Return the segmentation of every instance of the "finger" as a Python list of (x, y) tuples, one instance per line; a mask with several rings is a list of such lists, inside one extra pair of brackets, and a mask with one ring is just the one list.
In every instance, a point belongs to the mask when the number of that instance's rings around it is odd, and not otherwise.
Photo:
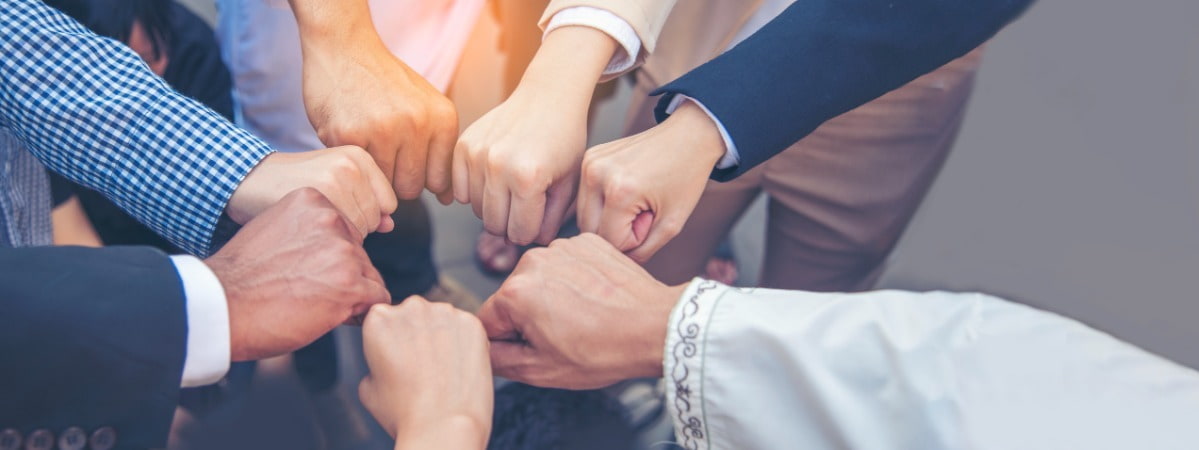
[(469, 179), (468, 184), (469, 198), (468, 200), (472, 207), (473, 211), (477, 217), (483, 218), (483, 208), (485, 201), (484, 192), (486, 180), (485, 175), (486, 168), (484, 161), (475, 161), (477, 160), (468, 157), (467, 161), (469, 172)]
[(677, 214), (671, 215), (664, 214), (656, 218), (652, 213), (645, 213), (634, 220), (633, 228), (644, 228), (639, 222), (650, 220), (654, 222), (650, 228), (645, 241), (627, 253), (629, 257), (640, 263), (646, 262), (658, 251), (678, 235), (687, 217), (681, 217)]
[(452, 189), (445, 192), (440, 193), (436, 194), (436, 198), (438, 202), (444, 206), (450, 205), (454, 200), (454, 194)]
[(575, 198), (576, 185), (574, 180), (567, 179), (562, 181), (556, 186), (552, 186), (546, 195), (546, 204), (544, 214), (536, 240), (539, 244), (547, 245), (557, 236), (558, 232), (569, 213), (571, 205)]
[(634, 218), (643, 211), (633, 203), (626, 203), (622, 201), (618, 203), (609, 200), (604, 207), (596, 233), (618, 249), (623, 252), (631, 250), (640, 244), (633, 232), (632, 226)]
[(581, 232), (586, 233), (597, 233), (604, 206), (604, 198), (602, 192), (602, 188), (594, 186), (588, 186), (588, 183), (582, 182), (580, 186), (576, 204), (577, 210), (577, 221)]
[(379, 212), (382, 217), (379, 227), (376, 231), (383, 232), (390, 232), (394, 227), (394, 222), (390, 217), (398, 207), (398, 201), (394, 191), (389, 181), (373, 160), (358, 152), (351, 153), (358, 156), (357, 160), (378, 205)]
[(493, 297), (493, 301), (486, 301), (476, 314), (482, 324), (489, 339), (498, 340), (514, 340), (518, 338), (520, 334), (515, 323), (506, 308), (502, 306), (503, 301), (495, 301)]
[(518, 245), (527, 245), (537, 238), (540, 233), (544, 215), (546, 211), (547, 193), (539, 192), (523, 198), (517, 194), (513, 194), (511, 208), (507, 223), (507, 235), (509, 240)]
[[(377, 192), (371, 181), (371, 174), (374, 169), (373, 164), (355, 159), (359, 174), (359, 179), (351, 181), (351, 189), (358, 205), (363, 214), (364, 222), (361, 223), (363, 233), (368, 234), (379, 229), (382, 225), (382, 218), (385, 213), (382, 212), (382, 207), (385, 201), (377, 196)], [(384, 189), (385, 193), (391, 189)]]
[(466, 146), (460, 141), (455, 148), (452, 158), (453, 162), (453, 184), (452, 188), (454, 199), (460, 203), (465, 204), (470, 202), (470, 172), (468, 167)]
[(402, 199), (409, 200), (417, 198), (424, 188), (425, 182), (425, 169), (428, 140), (424, 135), (410, 137), (396, 147), (396, 164), (394, 170), (395, 174), (393, 182), (397, 196)]
[(351, 313), (349, 318), (345, 322), (346, 325), (361, 326), (366, 315), (374, 304), (387, 304), (391, 302), (391, 296), (379, 274), (373, 267), (369, 267), (369, 272), (364, 270), (364, 279), (358, 285), (357, 302), (351, 306)]
[(395, 162), (395, 153), (392, 149), (385, 146), (377, 145), (369, 142), (362, 147), (371, 157), (375, 164), (386, 180), (390, 187), (392, 181)]
[(533, 348), (522, 342), (502, 341), (493, 340), (490, 344), (490, 356), (493, 373), (499, 376), (522, 382), (528, 381), (525, 375), (529, 367), (534, 366), (538, 358), (537, 353)]
[(332, 212), (336, 213), (338, 219), (336, 223), (333, 227), (333, 233), (337, 236), (349, 242), (359, 245), (363, 242), (365, 235), (346, 215), (341, 208), (326, 197), (327, 206)]
[(457, 137), (456, 129), (457, 125), (455, 119), (453, 132), (446, 127), (440, 132), (434, 133), (429, 142), (425, 183), (430, 191), (438, 194), (449, 192), (452, 186), (451, 180), (452, 174), (452, 160)]
[(484, 223), (484, 229), (490, 233), (499, 236), (507, 236), (507, 227), (509, 216), (509, 206), (510, 198), (507, 186), (501, 183), (498, 177), (490, 177), (485, 180), (483, 212), (482, 218)]

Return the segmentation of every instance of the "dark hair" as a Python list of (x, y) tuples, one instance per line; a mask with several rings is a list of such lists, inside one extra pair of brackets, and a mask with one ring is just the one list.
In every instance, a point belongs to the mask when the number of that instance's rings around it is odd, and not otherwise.
[(495, 393), (493, 428), (488, 448), (494, 450), (606, 450), (631, 448), (635, 445), (636, 432), (630, 423), (623, 407), (614, 399), (599, 391), (574, 391), (538, 388), (518, 383), (508, 383)]
[(172, 6), (172, 0), (46, 0), (47, 4), (58, 9), (74, 18), (97, 34), (128, 43), (134, 23), (140, 23), (150, 40), (155, 59), (162, 57), (170, 46), (174, 38), (170, 24), (170, 13)]

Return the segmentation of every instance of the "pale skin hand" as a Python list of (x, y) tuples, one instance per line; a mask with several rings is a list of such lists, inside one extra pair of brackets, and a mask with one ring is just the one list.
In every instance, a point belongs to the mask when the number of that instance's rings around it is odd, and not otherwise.
[(578, 218), (581, 231), (597, 233), (638, 262), (646, 261), (679, 233), (701, 197), (710, 173), (725, 151), (725, 145), (715, 124), (700, 107), (691, 102), (685, 102), (664, 122), (642, 133), (594, 147), (586, 152), (582, 167), (582, 178), (578, 200)]
[(594, 88), (608, 62), (617, 48), (617, 43), (606, 34), (588, 27), (570, 26), (557, 29), (548, 34), (511, 97), (470, 126), (461, 136), (453, 155), (453, 190), (456, 201), (471, 204), (476, 215), (483, 219), (485, 229), (492, 234), (506, 237), (515, 244), (547, 243), (554, 238), (575, 196), (586, 139), (587, 114)]
[(497, 375), (537, 386), (571, 389), (592, 389), (607, 386), (629, 378), (662, 376), (663, 351), (669, 316), (685, 286), (668, 287), (654, 279), (641, 267), (593, 233), (555, 241), (547, 248), (534, 249), (525, 254), (513, 273), (478, 313), (491, 341), (491, 362)]
[(481, 449), (486, 447), (492, 419), (493, 389), (488, 356), (488, 341), (479, 320), (472, 315), (445, 304), (435, 304), (414, 295), (397, 306), (379, 305), (372, 307), (363, 324), (363, 347), (370, 373), (359, 385), (359, 398), (375, 418), (396, 440), (396, 449)]
[(395, 227), (390, 215), (397, 209), (397, 200), (387, 180), (367, 154), (361, 148), (346, 146), (335, 148), (298, 153), (273, 153), (264, 158), (242, 181), (232, 195), (226, 207), (226, 213), (237, 223), (244, 224), (294, 190), (309, 187), (321, 192), (350, 222), (362, 237), (373, 231), (388, 232)]
[(367, 150), (391, 182), (399, 198), (414, 199), (426, 187), (448, 203), (451, 193), (451, 159), (458, 132), (457, 114), (452, 102), (419, 75), (390, 53), (376, 32), (366, 0), (289, 0), (300, 30), (303, 55), (303, 96), (309, 119), (322, 142), (329, 146), (356, 145)]

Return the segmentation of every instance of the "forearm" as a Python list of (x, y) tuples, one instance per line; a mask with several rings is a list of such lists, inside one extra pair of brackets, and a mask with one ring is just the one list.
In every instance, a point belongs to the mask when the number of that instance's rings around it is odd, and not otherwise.
[(1033, 0), (986, 0), (965, 2), (920, 0), (898, 3), (882, 0), (823, 0), (795, 4), (736, 47), (654, 92), (664, 94), (655, 113), (661, 121), (674, 94), (683, 94), (702, 102), (725, 126), (741, 156), (742, 163), (734, 169), (715, 171), (713, 177), (721, 181), (737, 176), (792, 145), (826, 121), (874, 99), (969, 52), (987, 40), (1026, 9)]
[(596, 29), (580, 26), (569, 26), (556, 29), (548, 34), (525, 72), (513, 96), (525, 96), (550, 102), (566, 110), (587, 111), (594, 89), (611, 57), (618, 47), (616, 41), (606, 34)]
[(79, 184), (99, 191), (127, 212), (179, 246), (192, 253), (206, 255), (214, 226), (239, 182), (271, 149), (264, 143), (193, 100), (180, 95), (154, 76), (136, 54), (116, 41), (97, 36), (44, 4), (30, 0), (13, 0), (0, 9), (0, 47), (5, 55), (0, 64), (0, 126), (10, 128), (21, 142), (48, 167)]
[(295, 16), (300, 33), (302, 47), (306, 55), (314, 51), (327, 51), (336, 52), (338, 48), (344, 46), (383, 45), (374, 26), (368, 2), (364, 0), (288, 0)]

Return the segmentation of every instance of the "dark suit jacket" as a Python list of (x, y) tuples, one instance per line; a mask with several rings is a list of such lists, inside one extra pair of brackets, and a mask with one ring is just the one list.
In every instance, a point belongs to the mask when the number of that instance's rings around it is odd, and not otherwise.
[(666, 120), (665, 109), (675, 93), (698, 99), (722, 122), (737, 147), (741, 161), (738, 167), (713, 171), (712, 179), (727, 180), (736, 177), (794, 144), (826, 121), (870, 101), (969, 52), (987, 40), (1026, 9), (1033, 0), (814, 0), (797, 2), (749, 38), (718, 57), (654, 91), (654, 95), (663, 94), (654, 113), (659, 121)]
[(178, 397), (186, 348), (187, 325), (184, 293), (175, 267), (164, 253), (150, 248), (120, 247), (89, 249), (74, 247), (37, 247), (33, 248), (0, 248), (0, 383), (0, 430), (15, 429), (25, 436), (43, 428), (57, 435), (69, 427), (78, 427), (90, 434), (106, 426), (116, 431), (116, 448), (164, 447)]

